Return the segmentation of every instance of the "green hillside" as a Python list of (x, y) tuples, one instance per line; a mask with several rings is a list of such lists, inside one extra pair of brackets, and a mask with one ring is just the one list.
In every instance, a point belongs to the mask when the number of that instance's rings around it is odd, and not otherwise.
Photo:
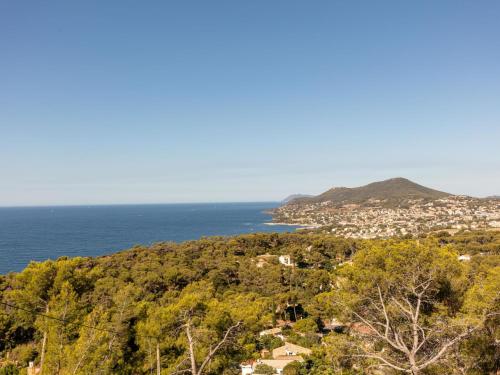
[[(455, 374), (464, 366), (472, 366), (468, 374), (484, 374), (497, 372), (498, 307), (500, 232), (462, 233), (453, 237), (445, 232), (417, 240), (349, 240), (320, 232), (304, 231), (299, 233), (244, 235), (230, 238), (216, 237), (182, 243), (161, 243), (148, 247), (139, 247), (99, 258), (67, 258), (31, 264), (19, 273), (0, 276), (0, 374), (25, 374), (29, 362), (46, 374), (118, 374), (131, 375), (162, 374), (241, 375), (240, 363), (258, 358), (264, 353), (284, 344), (280, 337), (258, 335), (261, 330), (279, 326), (286, 341), (313, 350), (305, 361), (286, 368), (285, 375), (374, 374), (372, 370), (385, 365), (375, 358), (386, 358), (407, 371), (414, 361), (426, 371), (414, 370), (413, 374)], [(413, 349), (408, 352), (390, 344), (383, 336), (385, 322), (390, 323), (388, 341), (395, 335)], [(409, 308), (416, 317), (420, 332), (433, 332), (428, 339), (412, 335), (412, 323), (405, 314)], [(289, 255), (294, 266), (281, 264), (279, 255)], [(376, 322), (374, 326), (381, 334), (374, 334), (366, 322)], [(359, 356), (360, 350), (369, 350), (373, 358)], [(459, 261), (459, 254), (469, 254), (469, 262)], [(382, 297), (386, 302), (386, 318), (380, 303)]]
[(371, 183), (367, 185), (353, 188), (341, 187), (333, 188), (315, 197), (297, 199), (291, 202), (293, 204), (318, 203), (328, 201), (338, 204), (360, 204), (366, 202), (371, 199), (386, 201), (388, 203), (396, 203), (403, 202), (410, 199), (426, 199), (430, 200), (442, 198), (451, 194), (429, 188), (418, 184), (404, 178), (393, 178), (387, 180)]

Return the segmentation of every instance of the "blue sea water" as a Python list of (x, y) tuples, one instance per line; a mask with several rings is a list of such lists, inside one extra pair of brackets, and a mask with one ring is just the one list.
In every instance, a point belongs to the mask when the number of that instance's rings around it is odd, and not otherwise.
[(272, 219), (264, 211), (277, 206), (278, 203), (209, 203), (203, 204), (116, 205), (110, 206), (25, 207), (7, 208), (0, 208), (0, 274), (22, 270), (31, 260), (42, 261), (48, 259), (56, 259), (61, 256), (97, 256), (129, 248), (138, 244), (148, 245), (160, 241), (173, 241), (178, 242), (195, 239), (205, 236), (222, 235), (226, 236), (254, 232), (271, 232), (294, 231), (294, 227), (264, 225)]

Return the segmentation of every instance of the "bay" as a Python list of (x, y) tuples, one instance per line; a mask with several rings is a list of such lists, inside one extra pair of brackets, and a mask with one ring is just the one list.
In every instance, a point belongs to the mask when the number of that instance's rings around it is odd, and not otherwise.
[(66, 256), (98, 256), (129, 248), (135, 245), (149, 245), (156, 242), (165, 241), (178, 242), (197, 239), (201, 237), (219, 235), (228, 236), (247, 233), (293, 231), (296, 227), (276, 225), (271, 226), (264, 224), (271, 221), (271, 216), (265, 211), (280, 205), (275, 202), (259, 202), (257, 203), (215, 203), (181, 204), (127, 205), (33, 207), (0, 208), (0, 274), (22, 270), (31, 260), (40, 261)]

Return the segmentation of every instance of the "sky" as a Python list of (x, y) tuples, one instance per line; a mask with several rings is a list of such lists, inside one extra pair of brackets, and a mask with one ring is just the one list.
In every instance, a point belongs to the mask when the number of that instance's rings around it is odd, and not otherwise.
[(500, 1), (296, 1), (292, 0), (162, 1), (96, 0), (74, 1), (0, 1), (0, 206), (87, 204), (267, 201), (280, 200), (293, 192), (317, 194), (333, 186), (359, 186), (373, 181), (402, 176), (427, 186), (452, 193), (481, 196), (500, 193)]

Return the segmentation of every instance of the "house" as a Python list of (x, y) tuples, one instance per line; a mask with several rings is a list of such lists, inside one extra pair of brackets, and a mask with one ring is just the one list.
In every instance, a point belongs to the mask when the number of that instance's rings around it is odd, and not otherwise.
[(280, 263), (286, 266), (292, 266), (292, 268), (295, 264), (293, 263), (290, 255), (280, 255), (278, 259)]
[(284, 345), (273, 350), (272, 353), (273, 358), (278, 358), (294, 356), (303, 355), (310, 355), (312, 352), (312, 350), (291, 343), (285, 342), (285, 345)]
[(302, 347), (301, 346), (289, 343), (285, 343), (282, 347), (277, 348), (272, 351), (272, 359), (265, 359), (263, 358), (256, 361), (248, 361), (240, 364), (241, 372), (242, 375), (258, 375), (255, 371), (258, 365), (263, 364), (272, 367), (276, 374), (282, 374), (284, 369), (288, 364), (296, 361), (303, 362), (302, 355), (308, 355), (312, 353), (310, 349)]
[(240, 364), (240, 367), (242, 371), (241, 374), (244, 375), (251, 375), (253, 374), (254, 364), (256, 362), (252, 361), (247, 361), (249, 362), (244, 362)]
[(500, 227), (500, 221), (499, 221), (493, 220), (495, 221), (490, 221), (489, 224), (491, 227), (498, 228)]
[[(281, 374), (283, 373), (283, 369), (290, 363), (295, 361), (298, 359), (274, 359), (264, 360), (258, 360), (257, 364), (264, 364), (269, 366), (273, 368), (274, 369), (276, 374)], [(303, 359), (299, 357), (301, 362)]]
[(31, 362), (30, 360), (27, 370), (27, 374), (30, 375), (35, 375), (40, 373), (40, 368), (35, 366), (34, 362)]
[(329, 332), (333, 331), (338, 333), (343, 332), (343, 331), (346, 326), (335, 318), (331, 318), (333, 319), (323, 319), (322, 322), (323, 328), (322, 330), (326, 332), (331, 331)]
[(257, 256), (255, 260), (256, 262), (256, 266), (259, 268), (261, 268), (272, 263), (276, 256), (267, 253), (262, 255)]
[(304, 360), (300, 357), (296, 358), (280, 359), (260, 359), (256, 361), (249, 362), (245, 362), (240, 365), (242, 371), (241, 374), (244, 375), (258, 375), (258, 373), (254, 372), (258, 365), (265, 365), (269, 366), (273, 368), (276, 374), (282, 374), (285, 367), (290, 363), (297, 361), (302, 361)]
[(275, 328), (267, 329), (260, 332), (259, 331), (259, 336), (262, 336), (260, 337), (267, 335), (273, 335), (273, 336), (278, 334), (281, 333), (282, 329), (281, 327), (277, 327)]
[(373, 335), (376, 333), (375, 332), (372, 328), (365, 324), (360, 322), (354, 322), (349, 325), (349, 328), (351, 332), (352, 333), (367, 336)]
[[(286, 327), (293, 327), (295, 323), (296, 322), (294, 322), (290, 320), (286, 320), (278, 319), (276, 322), (276, 326), (279, 327), (283, 328)], [(278, 313), (280, 312), (279, 308), (277, 308), (275, 312)]]

